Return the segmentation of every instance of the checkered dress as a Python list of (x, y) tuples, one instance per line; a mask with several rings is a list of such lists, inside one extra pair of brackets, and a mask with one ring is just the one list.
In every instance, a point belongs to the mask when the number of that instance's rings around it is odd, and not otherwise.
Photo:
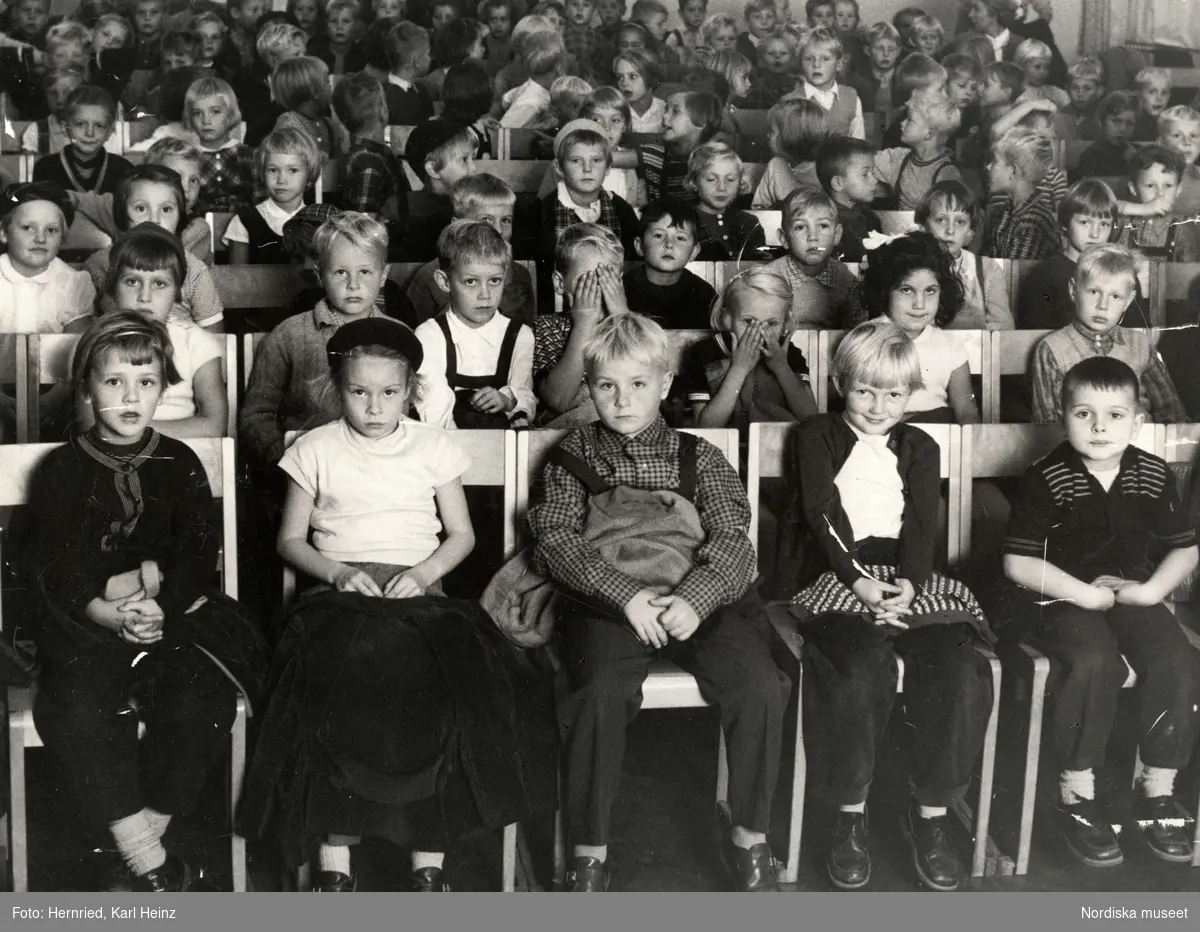
[(235, 213), (244, 207), (253, 206), (262, 198), (256, 196), (256, 179), (254, 149), (244, 144), (235, 144), (219, 150), (211, 151), (201, 150), (200, 181), (200, 201), (211, 211)]

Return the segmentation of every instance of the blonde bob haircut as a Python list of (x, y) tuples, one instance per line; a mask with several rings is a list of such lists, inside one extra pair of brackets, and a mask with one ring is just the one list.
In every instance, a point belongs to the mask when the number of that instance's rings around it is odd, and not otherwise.
[(308, 133), (293, 127), (282, 127), (269, 133), (255, 151), (255, 177), (265, 184), (265, 176), (266, 162), (269, 155), (296, 155), (302, 158), (306, 173), (305, 188), (311, 182), (319, 178), (322, 164), (322, 155), (315, 142)]
[(387, 230), (383, 224), (364, 213), (352, 211), (344, 211), (338, 216), (331, 218), (323, 223), (314, 234), (312, 248), (319, 258), (319, 266), (323, 271), (330, 248), (338, 238), (346, 238), (355, 248), (375, 253), (380, 267), (385, 266), (389, 242)]
[(850, 386), (857, 383), (880, 389), (903, 387), (912, 392), (923, 387), (919, 357), (913, 342), (901, 329), (889, 320), (879, 319), (861, 324), (844, 337), (834, 355), (831, 374), (839, 391), (843, 396)]
[(583, 359), (585, 374), (589, 382), (601, 365), (615, 361), (629, 360), (646, 365), (662, 373), (670, 372), (671, 365), (669, 345), (666, 331), (657, 323), (644, 315), (632, 312), (613, 314), (599, 324), (593, 335), (583, 347)]
[(225, 130), (232, 129), (243, 121), (237, 98), (228, 82), (218, 78), (206, 77), (194, 81), (189, 87), (185, 95), (184, 108), (182, 123), (189, 131), (196, 132), (191, 120), (191, 112), (196, 103), (206, 98), (215, 97), (221, 100), (226, 106), (228, 114), (228, 122)]
[(311, 101), (316, 103), (321, 113), (329, 113), (331, 105), (331, 92), (328, 67), (322, 59), (312, 56), (300, 56), (279, 63), (270, 74), (269, 81), (272, 95), (277, 104), (285, 110), (296, 110), (301, 104)]
[(793, 290), (787, 278), (764, 265), (752, 265), (733, 277), (713, 302), (710, 317), (710, 328), (715, 332), (732, 333), (734, 328), (734, 318), (741, 301), (748, 300), (753, 303), (768, 297), (786, 301), (788, 309), (785, 318), (785, 329), (793, 329)]
[(685, 183), (688, 189), (694, 192), (697, 188), (697, 180), (701, 174), (717, 161), (728, 160), (734, 162), (739, 178), (743, 170), (743, 161), (735, 150), (725, 142), (714, 141), (702, 145), (693, 150), (688, 160), (688, 171)]

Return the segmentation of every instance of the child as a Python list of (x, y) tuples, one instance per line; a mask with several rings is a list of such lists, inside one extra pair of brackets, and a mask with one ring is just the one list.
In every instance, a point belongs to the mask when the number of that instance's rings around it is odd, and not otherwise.
[(113, 133), (116, 119), (116, 104), (107, 92), (95, 86), (83, 85), (71, 92), (63, 107), (67, 135), (70, 140), (58, 153), (38, 159), (34, 166), (33, 180), (52, 182), (69, 191), (111, 193), (132, 167), (123, 157), (106, 151), (105, 145)]
[(448, 67), (441, 87), (442, 119), (448, 122), (467, 126), (475, 141), (474, 155), (477, 160), (489, 157), (491, 152), (489, 135), (492, 122), (489, 114), (493, 101), (492, 84), (482, 64), (472, 59)]
[(1000, 134), (994, 134), (991, 129), (994, 123), (1012, 111), (1016, 101), (1025, 90), (1024, 74), (1020, 67), (1010, 62), (993, 62), (984, 68), (984, 84), (980, 94), (981, 118), (981, 130), (987, 139)]
[(405, 261), (425, 261), (436, 256), (437, 236), (453, 217), (452, 190), (461, 179), (476, 172), (474, 138), (467, 127), (434, 118), (414, 128), (406, 144), (405, 158), (425, 188), (407, 193), (404, 225), (406, 231), (400, 254)]
[(288, 0), (286, 10), (305, 32), (310, 41), (318, 36), (323, 31), (325, 11), (317, 0)]
[(816, 166), (822, 189), (828, 194), (836, 206), (842, 232), (839, 258), (845, 262), (861, 262), (866, 253), (862, 242), (874, 233), (882, 232), (880, 219), (870, 206), (875, 199), (877, 182), (876, 175), (876, 154), (873, 146), (865, 141), (843, 136), (831, 136), (819, 151)]
[(97, 54), (108, 49), (128, 48), (133, 42), (133, 31), (131, 23), (126, 17), (115, 12), (110, 12), (99, 17), (93, 28), (92, 51)]
[[(341, 414), (339, 399), (321, 391), (316, 382), (324, 370), (327, 344), (340, 327), (348, 321), (375, 317), (380, 312), (376, 301), (385, 280), (388, 239), (386, 227), (364, 214), (347, 211), (323, 223), (312, 243), (319, 257), (319, 272), (326, 296), (309, 312), (291, 316), (273, 330), (258, 346), (239, 420), (239, 435), (253, 463), (261, 468), (277, 464), (284, 451), (284, 436), (288, 431), (306, 429), (336, 420)], [(417, 410), (425, 411), (418, 395)]]
[(894, 210), (915, 210), (922, 202), (930, 189), (940, 181), (962, 180), (955, 163), (955, 156), (945, 144), (960, 126), (961, 111), (942, 95), (922, 94), (913, 98), (907, 107), (907, 115), (901, 125), (901, 148), (885, 149), (875, 155), (875, 175), (891, 188)]
[(635, 0), (630, 15), (630, 22), (642, 26), (651, 35), (658, 47), (659, 51), (670, 59), (678, 59), (677, 49), (668, 43), (667, 23), (669, 18), (669, 13), (665, 5), (657, 0)]
[(202, 78), (191, 85), (185, 98), (184, 123), (198, 137), (201, 156), (201, 200), (213, 211), (234, 212), (253, 202), (255, 187), (254, 149), (237, 141), (237, 132), (242, 120), (237, 100), (229, 84), (217, 78)]
[(1169, 262), (1200, 262), (1200, 231), (1195, 223), (1178, 215), (1175, 207), (1185, 169), (1182, 158), (1172, 149), (1154, 144), (1135, 148), (1130, 164), (1130, 187), (1137, 201), (1154, 209), (1154, 215), (1133, 218), (1122, 231), (1121, 243), (1147, 257), (1162, 258)]
[(868, 316), (886, 316), (910, 339), (918, 354), (922, 385), (909, 393), (904, 409), (904, 418), (911, 422), (974, 424), (981, 420), (973, 394), (966, 350), (958, 336), (945, 330), (955, 319), (962, 305), (963, 288), (947, 252), (933, 235), (917, 231), (884, 244), (871, 252), (861, 283), (861, 301)]
[[(625, 139), (632, 122), (631, 110), (623, 94), (614, 87), (602, 87), (594, 90), (579, 109), (579, 119), (591, 121), (598, 124), (603, 130), (615, 160), (620, 155), (628, 156), (629, 151), (625, 146)], [(644, 196), (639, 194), (636, 169), (612, 166), (606, 174), (603, 183), (604, 189), (635, 206), (644, 202)], [(547, 191), (539, 190), (543, 197)], [(557, 174), (553, 180), (557, 183)]]
[(781, 99), (796, 90), (797, 81), (792, 69), (793, 57), (791, 47), (782, 33), (775, 32), (759, 41), (754, 69), (751, 76), (749, 92), (744, 97), (743, 106), (752, 109), (768, 109)]
[(1025, 89), (1018, 101), (1041, 99), (1048, 99), (1061, 109), (1069, 105), (1071, 100), (1066, 90), (1048, 83), (1053, 57), (1051, 49), (1045, 43), (1030, 38), (1020, 42), (1014, 54), (1014, 63), (1023, 69), (1025, 81)]
[(288, 127), (274, 130), (256, 150), (256, 163), (259, 180), (268, 193), (268, 198), (254, 207), (242, 208), (230, 222), (222, 240), (229, 249), (230, 265), (287, 263), (282, 244), (284, 224), (304, 207), (304, 196), (311, 180), (320, 177), (321, 154), (313, 138), (302, 130)]
[[(306, 55), (307, 38), (303, 30), (291, 23), (265, 17), (258, 31), (255, 45), (257, 56), (254, 64), (236, 73), (230, 82), (237, 100), (239, 110), (249, 116), (246, 143), (254, 147), (273, 128), (283, 109), (272, 91), (272, 73), (283, 63)], [(315, 87), (311, 87), (308, 96), (319, 92)]]
[[(744, 6), (744, 15), (747, 27), (747, 31), (737, 36), (735, 49), (752, 61), (758, 60), (757, 47), (764, 38), (774, 32), (778, 24), (776, 7), (773, 0), (751, 0)], [(715, 51), (725, 50), (709, 44)]]
[(699, 252), (696, 260), (705, 262), (735, 260), (757, 256), (766, 246), (764, 232), (757, 218), (749, 212), (733, 208), (733, 204), (740, 194), (743, 164), (735, 150), (722, 142), (710, 142), (695, 149), (689, 158), (688, 186), (694, 193)]
[[(701, 29), (701, 34), (704, 48), (717, 52), (729, 52), (738, 51), (751, 61), (756, 60), (756, 49), (751, 42), (741, 43), (736, 19), (732, 15), (719, 13), (708, 17)], [(751, 45), (750, 54), (743, 51), (746, 45)]]
[(905, 662), (905, 704), (913, 742), (910, 801), (900, 820), (919, 880), (932, 891), (954, 891), (960, 884), (958, 860), (950, 839), (947, 813), (955, 788), (968, 784), (984, 743), (993, 695), (989, 664), (975, 648), (995, 640), (973, 594), (959, 582), (934, 572), (939, 490), (938, 447), (925, 432), (903, 422), (906, 403), (921, 383), (920, 361), (910, 339), (889, 321), (870, 321), (846, 336), (837, 347), (832, 366), (835, 385), (845, 401), (845, 413), (818, 415), (801, 423), (799, 439), (799, 508), (826, 571), (792, 600), (809, 618), (801, 623), (812, 701), (804, 700), (805, 731), (821, 738), (829, 760), (826, 783), (835, 789), (838, 811), (825, 869), (838, 889), (860, 889), (869, 882), (871, 871), (866, 802), (876, 766), (876, 754), (896, 699), (896, 657)]
[(3, 199), (3, 213), (0, 217), (0, 241), (7, 249), (0, 259), (0, 333), (41, 333), (82, 332), (91, 321), (96, 292), (90, 276), (85, 272), (73, 269), (56, 256), (74, 217), (74, 211), (64, 191), (52, 183), (38, 182), (8, 188)]
[(38, 49), (45, 49), (46, 41), (46, 33), (49, 27), (50, 3), (45, 0), (18, 0), (11, 6), (9, 36), (14, 40), (27, 43)]
[(1107, 244), (1089, 248), (1080, 256), (1070, 287), (1074, 308), (1074, 321), (1049, 335), (1037, 344), (1032, 357), (1030, 375), (1033, 385), (1034, 423), (1056, 423), (1063, 418), (1062, 399), (1063, 376), (1078, 362), (1091, 356), (1106, 356), (1127, 363), (1138, 377), (1144, 413), (1153, 423), (1183, 423), (1189, 419), (1149, 331), (1126, 329), (1119, 324), (1136, 293), (1137, 283), (1134, 255), (1125, 247)]
[(532, 34), (522, 43), (524, 51), (522, 62), (529, 77), (524, 83), (504, 94), (501, 101), (505, 111), (499, 120), (502, 127), (519, 128), (532, 125), (550, 106), (550, 87), (561, 74), (564, 51), (561, 38), (557, 33), (545, 31)]
[[(67, 129), (68, 116), (65, 111), (65, 103), (72, 93), (84, 83), (82, 72), (75, 68), (47, 69), (42, 78), (42, 89), (44, 94), (46, 114), (45, 118), (31, 122), (21, 135), (20, 146), (22, 152), (44, 156), (60, 152), (70, 141)], [(121, 140), (114, 133), (105, 144), (105, 149), (117, 155), (121, 155)]]
[(1200, 155), (1200, 112), (1185, 106), (1167, 108), (1160, 115), (1158, 122), (1158, 144), (1167, 146), (1179, 152), (1186, 166), (1175, 207), (1177, 214), (1190, 219), (1200, 216), (1200, 168), (1195, 164)]
[(404, 17), (407, 0), (372, 0), (372, 7), (376, 21), (383, 20), (391, 24), (399, 23)]
[(707, 70), (723, 77), (730, 88), (728, 110), (733, 112), (740, 108), (749, 108), (754, 101), (752, 97), (753, 88), (752, 84), (753, 64), (738, 52), (729, 53), (722, 52), (712, 54), (705, 59), (705, 66)]
[(214, 12), (201, 12), (192, 17), (188, 23), (188, 27), (197, 40), (199, 47), (196, 65), (206, 69), (211, 69), (222, 77), (228, 77), (240, 70), (239, 55), (225, 39), (229, 29), (225, 21)]
[(1013, 330), (1014, 322), (1009, 300), (1006, 270), (1002, 262), (975, 254), (966, 248), (974, 239), (984, 221), (984, 211), (976, 195), (960, 181), (942, 181), (932, 187), (915, 213), (915, 221), (943, 245), (949, 254), (953, 270), (962, 286), (963, 296), (961, 310), (946, 324), (950, 329), (991, 330)]
[(984, 80), (984, 71), (974, 59), (961, 53), (950, 53), (941, 62), (947, 73), (946, 95), (954, 105), (964, 111), (963, 117), (964, 127), (960, 127), (960, 132), (969, 127), (979, 125), (979, 110), (980, 90)]
[[(1138, 752), (1145, 765), (1138, 784), (1132, 819), (1152, 855), (1168, 862), (1187, 863), (1191, 857), (1193, 816), (1175, 798), (1175, 776), (1192, 755), (1200, 694), (1191, 646), (1164, 602), (1197, 566), (1196, 534), (1179, 502), (1171, 470), (1161, 459), (1130, 445), (1145, 421), (1138, 376), (1120, 358), (1099, 356), (1077, 361), (1062, 380), (1061, 417), (1067, 439), (1025, 472), (1003, 543), (1003, 574), (1013, 585), (1005, 590), (1005, 614), (1016, 638), (1034, 638), (1057, 670), (1051, 729), (1059, 775), (1058, 827), (1072, 856), (1091, 867), (1118, 866), (1124, 858), (1110, 820), (1097, 803), (1094, 769), (1104, 763), (1128, 663), (1137, 674)], [(1108, 265), (1108, 248), (1094, 271)]]
[(565, 50), (590, 74), (590, 67), (601, 41), (592, 24), (596, 8), (594, 0), (568, 0), (565, 4), (565, 22), (562, 36)]
[(1095, 110), (1095, 116), (1101, 131), (1101, 137), (1081, 153), (1076, 174), (1081, 178), (1098, 177), (1119, 178), (1128, 174), (1129, 161), (1134, 149), (1130, 141), (1137, 117), (1138, 99), (1132, 92), (1114, 91), (1104, 97)]
[(453, 426), (463, 429), (503, 429), (530, 424), (537, 407), (532, 385), (533, 333), (527, 325), (497, 313), (511, 261), (511, 247), (494, 227), (481, 221), (457, 220), (447, 226), (438, 239), (439, 267), (434, 275), (438, 287), (448, 295), (448, 310), (416, 328), (429, 374), (425, 403), (434, 418), (445, 404), (452, 409)]
[(355, 43), (359, 28), (359, 5), (357, 0), (331, 0), (326, 6), (325, 32), (312, 40), (308, 50), (310, 54), (320, 58), (326, 63), (332, 75), (350, 75), (358, 72), (366, 65), (364, 53)]
[(682, 63), (687, 66), (696, 62), (696, 51), (704, 46), (702, 28), (707, 16), (707, 0), (679, 0), (678, 9), (683, 28), (673, 32), (682, 54)]
[(545, 132), (556, 132), (562, 126), (578, 118), (583, 104), (590, 96), (593, 90), (590, 84), (578, 77), (570, 75), (563, 75), (555, 80), (550, 87), (550, 106), (535, 123), (535, 127)]
[(993, 161), (988, 170), (989, 187), (994, 199), (989, 205), (988, 228), (984, 254), (997, 258), (1014, 259), (1041, 259), (1050, 257), (1060, 251), (1060, 237), (1054, 209), (1049, 198), (1038, 192), (1038, 184), (1053, 168), (1053, 148), (1046, 137), (1030, 129), (1017, 128), (1000, 137), (993, 146)]
[(431, 60), (429, 35), (424, 29), (412, 23), (402, 22), (395, 25), (388, 34), (387, 48), (390, 70), (385, 87), (390, 125), (415, 126), (433, 117), (433, 102), (428, 90), (418, 80), (428, 73)]
[[(703, 440), (684, 439), (662, 421), (658, 408), (671, 387), (666, 333), (640, 315), (621, 314), (599, 324), (583, 351), (584, 372), (600, 421), (568, 435), (545, 468), (544, 489), (529, 511), (535, 542), (534, 566), (575, 597), (564, 642), (570, 694), (563, 706), (566, 830), (574, 855), (567, 888), (579, 892), (608, 889), (607, 843), (609, 819), (620, 775), (627, 724), (654, 652), (660, 650), (695, 674), (705, 695), (720, 709), (729, 747), (731, 832), (722, 852), (741, 892), (777, 890), (765, 833), (778, 770), (779, 746), (775, 730), (781, 727), (790, 684), (770, 658), (770, 629), (762, 601), (749, 586), (755, 574), (754, 549), (746, 534), (750, 509), (735, 472), (716, 449)], [(694, 559), (662, 590), (646, 588), (632, 571), (604, 559), (587, 537), (590, 489), (619, 486), (650, 504), (665, 490), (679, 490), (678, 509), (695, 499), (702, 534), (689, 533), (705, 556), (703, 565)], [(656, 536), (648, 520), (646, 536)]]
[(819, 103), (800, 98), (793, 98), (776, 104), (768, 113), (768, 142), (772, 155), (753, 195), (752, 208), (756, 210), (777, 209), (800, 185), (819, 186), (819, 179), (816, 172), (816, 159), (821, 147), (829, 136), (828, 113)]
[(927, 14), (916, 18), (912, 22), (907, 32), (909, 39), (909, 43), (914, 51), (935, 60), (940, 59), (945, 45), (945, 28), (937, 17)]
[(809, 383), (809, 368), (802, 352), (791, 342), (792, 332), (788, 325), (792, 307), (792, 290), (786, 279), (764, 266), (751, 266), (732, 279), (719, 301), (713, 302), (710, 323), (714, 336), (690, 350), (682, 382), (697, 425), (703, 427), (734, 427), (744, 432), (750, 423), (796, 421), (816, 413), (816, 406)]
[(642, 134), (661, 134), (667, 103), (653, 94), (661, 80), (661, 69), (657, 58), (649, 52), (634, 50), (618, 54), (614, 59), (612, 65), (616, 86), (630, 107), (631, 113), (630, 132)]
[[(32, 519), (18, 551), (39, 621), (34, 627), (41, 670), (34, 713), (39, 733), (67, 776), (81, 811), (107, 828), (131, 875), (132, 890), (146, 893), (187, 891), (194, 876), (191, 867), (162, 846), (172, 817), (188, 813), (227, 754), (238, 689), (248, 693), (250, 704), (258, 703), (270, 662), (256, 620), (209, 586), (221, 538), (204, 467), (190, 447), (155, 430), (151, 422), (164, 392), (179, 379), (164, 325), (134, 314), (115, 314), (98, 320), (76, 345), (71, 372), (75, 391), (88, 406), (94, 426), (49, 453), (29, 487)], [(137, 695), (140, 714), (130, 714), (128, 700)], [(147, 722), (146, 735), (138, 740), (141, 721)]]
[(179, 31), (171, 31), (164, 34), (160, 43), (161, 71), (165, 73), (175, 69), (194, 66), (199, 53), (199, 43), (195, 36), (189, 32)]
[(333, 96), (335, 114), (350, 135), (350, 143), (340, 169), (339, 193), (343, 207), (385, 222), (398, 221), (405, 215), (409, 185), (403, 165), (383, 139), (387, 118), (387, 106), (384, 91), (380, 83), (370, 76), (361, 73), (348, 75), (336, 85)]
[(686, 184), (690, 154), (699, 146), (712, 140), (720, 129), (723, 112), (721, 101), (711, 93), (697, 91), (676, 93), (670, 96), (660, 129), (663, 141), (642, 143), (637, 149), (637, 170), (646, 187), (647, 202), (665, 199), (686, 199), (688, 195)]
[(456, 0), (434, 0), (430, 5), (430, 26), (433, 31), (443, 28), (455, 19), (460, 17), (462, 13)]
[(284, 110), (275, 123), (275, 130), (291, 129), (309, 136), (315, 143), (319, 152), (318, 169), (307, 177), (308, 184), (319, 180), (319, 165), (345, 147), (337, 139), (335, 126), (332, 121), (331, 96), (328, 69), (320, 59), (309, 56), (303, 56), (279, 63), (270, 75), (271, 93), (276, 104)]
[(644, 262), (625, 273), (623, 283), (626, 299), (631, 309), (648, 317), (667, 329), (707, 329), (709, 310), (716, 295), (713, 287), (686, 268), (687, 263), (694, 261), (699, 252), (695, 211), (681, 202), (660, 201), (643, 208), (635, 248)]
[(874, 24), (865, 31), (865, 42), (869, 68), (856, 74), (849, 74), (847, 78), (858, 94), (864, 111), (880, 115), (889, 114), (893, 108), (893, 87), (895, 70), (900, 54), (900, 35), (890, 23), (880, 22)]
[(859, 284), (852, 272), (834, 258), (842, 233), (836, 205), (824, 192), (814, 187), (800, 186), (783, 203), (781, 240), (789, 248), (789, 255), (773, 261), (769, 267), (790, 283), (793, 293), (792, 311), (787, 320), (789, 329), (851, 329), (865, 318), (859, 299)]
[(490, 75), (495, 75), (509, 62), (513, 49), (512, 25), (513, 21), (510, 0), (488, 0), (480, 9), (480, 18), (487, 26), (488, 32), (485, 38), (485, 62)]
[(886, 125), (881, 138), (883, 148), (893, 148), (901, 145), (901, 127), (908, 114), (910, 104), (917, 98), (925, 96), (945, 96), (945, 88), (948, 82), (948, 74), (945, 68), (937, 62), (920, 53), (912, 52), (901, 61), (895, 71), (892, 96), (893, 109), (886, 117)]
[(862, 139), (866, 138), (862, 105), (854, 88), (837, 82), (839, 63), (843, 55), (841, 43), (834, 32), (819, 27), (808, 33), (800, 45), (800, 66), (804, 79), (798, 94), (821, 105), (829, 113), (828, 124), (830, 132)]
[(468, 61), (482, 63), (484, 59), (484, 45), (479, 22), (473, 19), (462, 19), (454, 21), (442, 30), (431, 36), (431, 48), (432, 64), (438, 66), (418, 82), (426, 89), (433, 101), (440, 100), (446, 73), (449, 67)]
[(156, 71), (161, 65), (161, 48), (165, 8), (165, 0), (137, 0), (133, 20), (136, 33), (134, 48), (137, 60), (137, 70)]
[(1170, 72), (1163, 68), (1147, 67), (1138, 72), (1135, 78), (1136, 91), (1139, 98), (1140, 107), (1132, 138), (1136, 142), (1152, 142), (1160, 137), (1159, 119), (1168, 106), (1170, 99), (1172, 85)]
[[(511, 243), (516, 195), (504, 182), (486, 173), (466, 175), (455, 184), (451, 195), (455, 220), (479, 221), (493, 226), (506, 243)], [(533, 326), (536, 316), (532, 278), (525, 266), (510, 261), (498, 308), (505, 317)], [(432, 260), (417, 272), (407, 291), (419, 324), (432, 319), (443, 312), (449, 304), (450, 294), (437, 283), (438, 260)]]
[[(1062, 114), (1073, 119), (1073, 138), (1095, 140), (1102, 138), (1100, 121), (1096, 112), (1104, 96), (1104, 66), (1095, 58), (1084, 58), (1068, 67), (1068, 105), (1060, 110)], [(1136, 95), (1132, 95), (1135, 115), (1139, 107)]]
[(227, 39), (238, 57), (239, 68), (246, 68), (255, 62), (255, 43), (257, 32), (258, 21), (267, 11), (270, 5), (266, 0), (233, 0), (227, 3), (227, 9), (232, 25), (227, 34)]

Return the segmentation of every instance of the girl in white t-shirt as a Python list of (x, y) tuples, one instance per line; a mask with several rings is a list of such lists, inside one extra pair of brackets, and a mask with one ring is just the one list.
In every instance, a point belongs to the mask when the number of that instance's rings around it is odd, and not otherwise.
[(231, 264), (283, 264), (289, 260), (283, 248), (283, 229), (285, 224), (305, 206), (304, 195), (311, 182), (320, 178), (322, 158), (316, 143), (310, 135), (295, 127), (276, 128), (265, 138), (256, 151), (255, 160), (257, 175), (270, 196), (253, 207), (243, 207), (231, 221), (221, 241), (228, 245)]
[(963, 304), (963, 288), (953, 269), (949, 254), (933, 235), (919, 231), (887, 243), (868, 253), (860, 297), (864, 308), (872, 316), (885, 315), (908, 335), (916, 347), (920, 361), (923, 386), (912, 392), (905, 407), (905, 420), (929, 423), (978, 424), (980, 418), (972, 390), (966, 349), (957, 334), (942, 329), (951, 323)]

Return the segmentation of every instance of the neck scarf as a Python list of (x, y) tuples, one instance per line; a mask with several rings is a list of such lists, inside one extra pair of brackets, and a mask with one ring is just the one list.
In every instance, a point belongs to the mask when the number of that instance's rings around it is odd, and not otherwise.
[(142, 490), (137, 471), (140, 465), (152, 456), (157, 448), (161, 435), (151, 429), (149, 439), (138, 453), (127, 459), (112, 456), (98, 448), (87, 433), (79, 435), (77, 441), (79, 448), (88, 456), (114, 473), (114, 482), (123, 512), (123, 519), (111, 522), (109, 531), (102, 540), (101, 548), (106, 554), (115, 550), (118, 538), (127, 539), (131, 536), (144, 510)]

